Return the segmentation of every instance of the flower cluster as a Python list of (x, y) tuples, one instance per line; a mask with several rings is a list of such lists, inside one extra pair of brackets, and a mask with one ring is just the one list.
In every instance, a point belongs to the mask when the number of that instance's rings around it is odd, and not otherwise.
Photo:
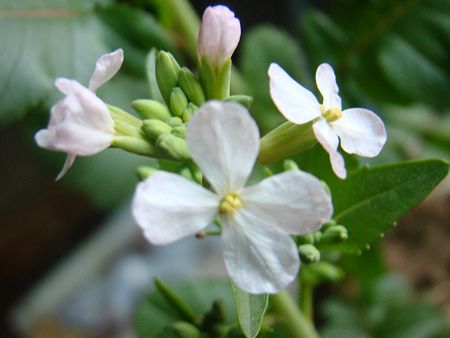
[[(167, 244), (215, 225), (220, 230), (223, 254), (227, 271), (237, 286), (250, 293), (275, 293), (284, 288), (296, 278), (300, 264), (300, 255), (313, 261), (318, 259), (317, 250), (310, 244), (297, 246), (291, 235), (300, 236), (316, 231), (331, 218), (333, 210), (331, 197), (317, 178), (296, 168), (268, 177), (253, 185), (246, 186), (264, 144), (260, 139), (258, 127), (247, 110), (252, 98), (242, 95), (230, 96), (231, 57), (239, 42), (241, 30), (239, 21), (226, 6), (208, 7), (203, 16), (197, 45), (198, 75), (181, 66), (170, 53), (162, 51), (155, 54), (155, 75), (161, 99), (144, 99), (133, 101), (132, 106), (142, 118), (138, 118), (118, 108), (108, 105), (95, 95), (95, 90), (114, 76), (122, 64), (124, 52), (120, 49), (99, 58), (87, 89), (75, 80), (57, 79), (55, 85), (65, 96), (52, 107), (49, 126), (36, 134), (35, 139), (39, 146), (68, 154), (64, 167), (58, 178), (62, 177), (74, 162), (76, 156), (93, 155), (111, 146), (151, 157), (169, 159), (185, 163), (199, 175), (181, 175), (152, 169), (146, 170), (142, 182), (138, 184), (132, 203), (132, 214), (148, 241), (156, 245)], [(276, 64), (271, 64), (268, 72), (270, 79), (270, 95), (282, 114), (293, 124), (305, 126), (329, 154), (333, 170), (341, 179), (346, 177), (344, 160), (337, 150), (339, 139), (342, 147), (348, 153), (371, 157), (379, 153), (386, 139), (384, 124), (373, 112), (362, 108), (342, 109), (334, 72), (328, 64), (319, 65), (316, 75), (317, 86), (323, 97), (323, 104), (319, 103), (312, 93), (297, 83)], [(347, 238), (346, 229), (339, 225), (330, 228), (325, 238)], [(283, 135), (276, 135), (277, 143), (286, 142)]]

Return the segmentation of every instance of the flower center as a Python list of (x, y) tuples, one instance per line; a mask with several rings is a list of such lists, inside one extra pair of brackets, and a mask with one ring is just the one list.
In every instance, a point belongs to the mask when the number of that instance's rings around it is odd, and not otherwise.
[(325, 111), (323, 105), (321, 105), (321, 109), (322, 115), (329, 123), (337, 120), (342, 117), (342, 111), (338, 108), (332, 108)]
[(243, 206), (242, 205), (242, 204), (239, 194), (235, 192), (231, 192), (233, 193), (226, 194), (222, 199), (220, 203), (220, 213), (225, 214), (229, 214), (234, 215), (237, 209), (238, 209)]

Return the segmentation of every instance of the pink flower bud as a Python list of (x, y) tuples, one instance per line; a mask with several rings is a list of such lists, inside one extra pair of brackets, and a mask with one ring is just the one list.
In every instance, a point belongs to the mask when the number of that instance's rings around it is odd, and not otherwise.
[(204, 12), (201, 24), (197, 46), (197, 54), (200, 59), (207, 58), (213, 67), (220, 67), (230, 58), (236, 48), (240, 38), (241, 31), (240, 22), (234, 15), (234, 13), (225, 6), (219, 5), (218, 6), (208, 7)]

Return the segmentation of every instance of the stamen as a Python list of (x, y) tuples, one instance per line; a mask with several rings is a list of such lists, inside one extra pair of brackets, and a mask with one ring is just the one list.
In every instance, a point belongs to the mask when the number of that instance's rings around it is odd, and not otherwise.
[(342, 111), (338, 108), (332, 108), (323, 112), (323, 104), (321, 107), (322, 115), (329, 123), (337, 120), (342, 117)]
[(220, 213), (229, 214), (233, 215), (234, 213), (235, 215), (236, 210), (242, 207), (242, 202), (241, 202), (239, 194), (235, 192), (225, 195), (222, 199), (220, 205)]

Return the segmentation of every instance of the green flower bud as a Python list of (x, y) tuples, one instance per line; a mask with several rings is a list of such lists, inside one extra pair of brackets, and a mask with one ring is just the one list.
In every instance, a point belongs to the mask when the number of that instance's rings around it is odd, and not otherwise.
[(245, 95), (233, 95), (224, 99), (225, 102), (233, 102), (238, 103), (242, 105), (247, 108), (251, 108), (250, 107), (253, 101), (253, 97)]
[(184, 167), (179, 173), (181, 173), (179, 174), (189, 180), (194, 180), (194, 178), (191, 171), (188, 167)]
[(179, 125), (181, 126), (177, 126), (172, 129), (171, 134), (179, 137), (184, 139), (186, 135), (186, 126), (184, 125)]
[(264, 164), (269, 164), (294, 155), (315, 145), (317, 141), (312, 129), (312, 121), (307, 123), (298, 125), (288, 121), (284, 123), (261, 138), (260, 145), (260, 151), (258, 159)]
[(320, 241), (322, 237), (322, 233), (319, 229), (319, 231), (317, 231), (313, 233), (314, 241), (315, 242), (320, 242)]
[(179, 126), (184, 124), (182, 119), (178, 117), (174, 117), (170, 118), (167, 122), (167, 124), (168, 124), (173, 127)]
[(346, 240), (348, 237), (348, 232), (346, 228), (344, 226), (340, 225), (335, 225), (328, 228), (328, 229), (324, 231), (321, 238), (321, 242), (326, 243), (339, 243)]
[(338, 225), (337, 224), (337, 222), (335, 220), (331, 219), (330, 220), (323, 224), (321, 228), (321, 231), (325, 231), (332, 226)]
[(202, 338), (202, 334), (194, 325), (187, 322), (183, 322), (179, 321), (181, 322), (177, 322), (170, 326), (166, 328), (161, 332), (153, 337), (158, 338), (169, 338), (167, 337), (174, 338)]
[(182, 116), (185, 109), (188, 105), (188, 101), (186, 96), (182, 90), (178, 87), (174, 87), (172, 90), (170, 97), (170, 108), (173, 115), (180, 117)]
[(185, 123), (189, 121), (193, 114), (197, 109), (194, 110), (191, 105), (190, 103), (186, 108), (183, 113), (182, 118)]
[(314, 239), (314, 235), (311, 233), (299, 236), (298, 237), (298, 241), (297, 239), (298, 244), (314, 244), (315, 240)]
[(178, 63), (170, 53), (164, 51), (160, 51), (156, 58), (156, 63), (155, 67), (156, 77), (159, 89), (165, 101), (169, 105), (170, 103), (170, 98), (172, 90), (178, 83), (178, 74), (180, 67)]
[(195, 75), (187, 68), (183, 67), (179, 72), (178, 77), (179, 75), (179, 85), (190, 101), (194, 103), (199, 106), (205, 102), (205, 96), (201, 85), (199, 81)]
[(186, 141), (183, 139), (171, 134), (161, 134), (156, 141), (156, 145), (158, 149), (165, 153), (170, 159), (181, 161), (185, 161), (190, 159), (190, 153)]
[(310, 263), (315, 263), (319, 261), (320, 259), (320, 253), (319, 251), (314, 245), (310, 244), (303, 244), (299, 246), (299, 248), (300, 258), (302, 262), (307, 264)]
[(158, 171), (158, 169), (152, 167), (146, 166), (141, 166), (137, 168), (137, 173), (138, 177), (140, 180), (144, 180), (148, 177), (152, 175), (154, 173)]
[(167, 121), (171, 116), (170, 112), (167, 106), (160, 102), (155, 100), (140, 99), (132, 102), (132, 106), (135, 110), (141, 116), (145, 119), (157, 119), (163, 121)]
[(215, 99), (222, 100), (229, 97), (230, 89), (231, 63), (231, 59), (229, 59), (222, 65), (218, 68), (214, 68), (209, 61), (205, 57), (200, 59), (199, 69), (200, 81), (205, 92), (205, 95), (208, 100)]
[(326, 261), (322, 261), (315, 264), (308, 266), (308, 273), (314, 278), (316, 282), (324, 281), (333, 282), (337, 282), (341, 280), (344, 276), (343, 270), (336, 266)]
[(160, 135), (169, 133), (172, 131), (172, 127), (166, 123), (162, 121), (155, 119), (150, 119), (148, 120), (144, 120), (143, 124), (142, 129), (147, 136), (152, 140), (156, 140)]
[(155, 157), (157, 154), (155, 147), (148, 141), (143, 138), (132, 137), (126, 136), (115, 136), (112, 143), (112, 146), (137, 154), (146, 156)]
[(283, 167), (285, 171), (295, 170), (299, 170), (299, 168), (295, 161), (288, 159), (283, 162)]

